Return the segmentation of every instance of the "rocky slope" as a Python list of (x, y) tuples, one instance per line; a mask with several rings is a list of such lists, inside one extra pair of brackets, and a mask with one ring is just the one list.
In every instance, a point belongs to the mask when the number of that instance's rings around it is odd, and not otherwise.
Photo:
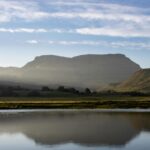
[(117, 89), (123, 91), (135, 91), (146, 92), (150, 93), (150, 69), (143, 69), (141, 70), (140, 70), (135, 73), (127, 80), (118, 86)]

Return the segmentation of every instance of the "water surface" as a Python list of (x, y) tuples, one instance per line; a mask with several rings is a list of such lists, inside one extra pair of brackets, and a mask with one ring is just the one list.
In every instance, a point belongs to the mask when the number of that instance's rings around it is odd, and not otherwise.
[(11, 149), (20, 150), (150, 150), (150, 112), (139, 111), (133, 112), (135, 111), (108, 111), (93, 111), (89, 110), (83, 111), (63, 111), (61, 110), (45, 111), (39, 110), (41, 111), (0, 111), (0, 149), (5, 150), (13, 150)]

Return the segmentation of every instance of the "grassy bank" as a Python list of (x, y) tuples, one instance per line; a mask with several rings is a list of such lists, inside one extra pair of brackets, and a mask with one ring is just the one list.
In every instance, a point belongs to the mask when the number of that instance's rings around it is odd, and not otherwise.
[(33, 97), (35, 98), (29, 97), (31, 98), (25, 97), (1, 97), (0, 100), (0, 109), (38, 109), (40, 108), (45, 109), (49, 108), (72, 109), (79, 109), (92, 108), (90, 109), (99, 108), (109, 109), (118, 108), (150, 108), (150, 96), (139, 96), (141, 97), (135, 96), (108, 96), (94, 97), (91, 96), (87, 97), (81, 97), (55, 98), (51, 98)]

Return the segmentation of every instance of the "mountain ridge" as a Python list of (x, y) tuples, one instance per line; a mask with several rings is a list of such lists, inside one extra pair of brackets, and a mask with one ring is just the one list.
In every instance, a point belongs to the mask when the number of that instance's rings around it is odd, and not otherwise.
[(27, 64), (20, 68), (0, 68), (0, 81), (2, 80), (28, 83), (38, 85), (62, 85), (72, 87), (80, 88), (84, 88), (88, 87), (92, 89), (96, 89), (100, 87), (102, 87), (111, 83), (116, 83), (121, 82), (125, 80), (135, 72), (141, 69), (139, 65), (135, 63), (127, 57), (125, 55), (119, 54), (110, 54), (100, 55), (92, 54), (88, 54), (86, 55), (82, 55), (76, 56), (71, 58), (53, 55), (45, 55), (36, 57), (33, 61), (28, 62)]

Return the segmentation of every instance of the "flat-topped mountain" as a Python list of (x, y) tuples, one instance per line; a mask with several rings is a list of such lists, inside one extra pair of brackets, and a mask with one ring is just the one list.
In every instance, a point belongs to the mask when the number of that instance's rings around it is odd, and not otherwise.
[(71, 58), (57, 56), (49, 55), (36, 57), (34, 60), (28, 63), (24, 66), (21, 68), (7, 68), (4, 72), (4, 68), (0, 68), (0, 81), (6, 80), (4, 81), (18, 82), (34, 84), (39, 85), (54, 85), (58, 86), (61, 85), (74, 87), (79, 88), (83, 88), (88, 87), (92, 89), (100, 88), (109, 84), (121, 82), (125, 80), (135, 72), (139, 70), (140, 70), (140, 66), (135, 63), (131, 60), (125, 56), (121, 54), (110, 54), (106, 55), (84, 55), (78, 56)]
[(118, 86), (117, 88), (122, 91), (135, 91), (146, 92), (150, 92), (150, 69), (143, 69), (141, 70), (140, 70), (135, 73), (127, 80)]

